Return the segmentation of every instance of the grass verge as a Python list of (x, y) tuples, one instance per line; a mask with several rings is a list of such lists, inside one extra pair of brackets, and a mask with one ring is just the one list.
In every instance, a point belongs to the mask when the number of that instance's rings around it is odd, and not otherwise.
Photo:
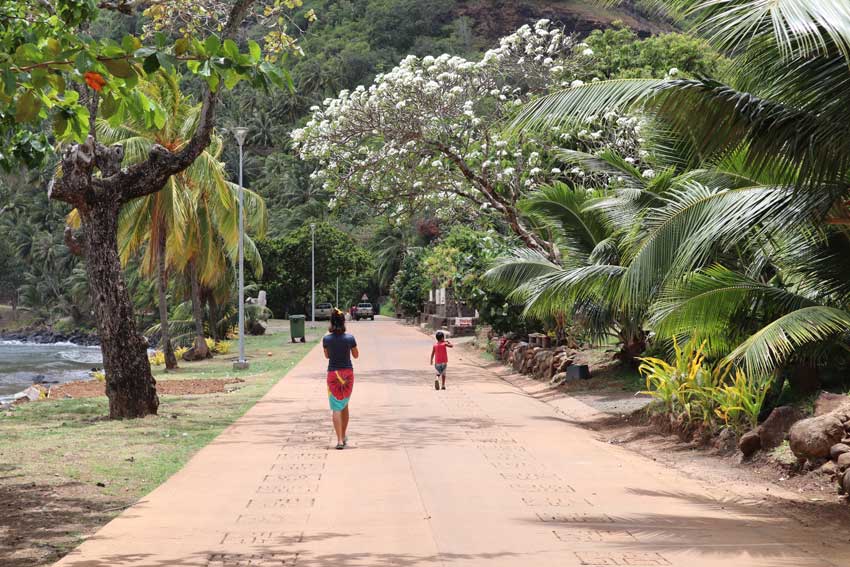
[(305, 355), (318, 339), (318, 333), (308, 338), (308, 343), (290, 343), (288, 329), (281, 325), (273, 328), (274, 334), (246, 339), (246, 354), (251, 364), (250, 370), (234, 373), (232, 369), (235, 353), (196, 363), (181, 362), (179, 371), (166, 374), (161, 368), (155, 370), (156, 380), (227, 378), (236, 376), (245, 381), (226, 393), (161, 397), (159, 415), (137, 420), (113, 421), (104, 419), (108, 406), (106, 398), (70, 399), (25, 404), (9, 414), (0, 414), (0, 565), (7, 567), (27, 567), (50, 564), (75, 547), (83, 539), (131, 504), (155, 488), (177, 471), (198, 451), (249, 409)]

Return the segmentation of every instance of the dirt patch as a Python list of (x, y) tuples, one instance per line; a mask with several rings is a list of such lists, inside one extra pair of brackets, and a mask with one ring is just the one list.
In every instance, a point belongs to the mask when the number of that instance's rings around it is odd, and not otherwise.
[[(157, 382), (157, 393), (161, 395), (183, 395), (206, 394), (228, 392), (234, 389), (232, 385), (245, 382), (241, 379), (235, 377), (230, 379), (212, 379), (162, 380)], [(105, 383), (96, 380), (70, 382), (52, 387), (49, 391), (49, 397), (42, 400), (52, 400), (70, 398), (88, 398), (105, 396)]]

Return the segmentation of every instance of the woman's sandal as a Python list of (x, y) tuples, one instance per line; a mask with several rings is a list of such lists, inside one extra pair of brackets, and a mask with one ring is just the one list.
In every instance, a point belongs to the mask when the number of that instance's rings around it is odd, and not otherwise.
[(343, 447), (347, 447), (348, 438), (349, 437), (345, 436), (343, 442)]
[(344, 449), (345, 445), (343, 443), (339, 443), (336, 445), (336, 449), (339, 450), (340, 450)]

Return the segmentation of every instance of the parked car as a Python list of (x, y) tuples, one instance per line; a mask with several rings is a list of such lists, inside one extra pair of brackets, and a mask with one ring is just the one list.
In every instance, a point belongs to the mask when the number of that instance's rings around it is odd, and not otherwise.
[(315, 316), (316, 320), (330, 320), (333, 310), (333, 305), (330, 303), (320, 303), (316, 305), (315, 312)]
[(355, 320), (366, 319), (374, 320), (375, 314), (371, 303), (358, 303), (354, 312), (353, 316)]

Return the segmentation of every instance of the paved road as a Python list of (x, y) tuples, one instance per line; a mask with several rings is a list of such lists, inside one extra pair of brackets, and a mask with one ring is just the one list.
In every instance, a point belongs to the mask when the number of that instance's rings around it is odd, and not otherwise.
[(66, 567), (165, 566), (338, 566), (571, 566), (587, 565), (816, 567), (850, 565), (850, 552), (823, 543), (840, 536), (804, 527), (794, 520), (767, 514), (757, 503), (716, 497), (682, 475), (624, 449), (599, 442), (558, 412), (452, 352), (447, 391), (435, 392), (427, 364), (431, 339), (389, 320), (351, 324), (362, 352), (352, 402), (351, 449), (333, 451), (321, 352), (317, 347), (249, 413), (193, 458), (181, 472), (108, 525), (58, 564)]

